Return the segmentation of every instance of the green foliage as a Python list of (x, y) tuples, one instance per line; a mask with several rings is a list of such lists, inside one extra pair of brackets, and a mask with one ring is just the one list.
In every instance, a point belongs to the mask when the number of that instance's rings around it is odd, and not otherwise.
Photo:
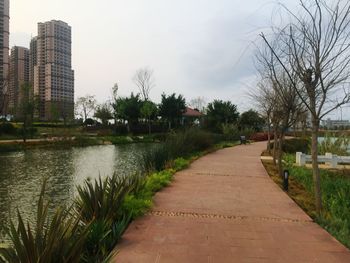
[(187, 157), (191, 154), (208, 149), (214, 145), (214, 139), (212, 135), (208, 132), (201, 130), (197, 128), (191, 128), (191, 129), (180, 131), (176, 133), (170, 134), (164, 143), (153, 149), (144, 153), (143, 158), (144, 167), (146, 171), (152, 171), (154, 170), (159, 171), (165, 168), (170, 161), (175, 159), (179, 157)]
[(345, 135), (341, 135), (337, 136), (334, 134), (326, 133), (324, 137), (324, 140), (319, 143), (318, 146), (319, 154), (331, 153), (334, 154), (341, 156), (345, 156), (349, 155), (348, 151), (350, 144), (350, 138)]
[(175, 159), (172, 166), (174, 170), (179, 171), (189, 167), (190, 163), (190, 161), (183, 158), (178, 158), (176, 159)]
[(115, 175), (108, 177), (104, 180), (100, 177), (92, 182), (93, 181), (86, 180), (83, 186), (77, 186), (78, 195), (75, 201), (75, 209), (79, 216), (82, 222), (87, 223), (97, 220), (106, 220), (112, 222), (119, 219), (121, 215), (117, 213), (126, 195), (133, 190), (133, 188), (137, 182), (137, 177), (126, 178)]
[(205, 131), (197, 128), (192, 128), (181, 132), (170, 134), (168, 138), (165, 143), (166, 147), (169, 152), (170, 157), (173, 159), (180, 157), (187, 156), (195, 152), (206, 150), (214, 145), (214, 141), (211, 133)]
[(12, 263), (29, 262), (41, 263), (76, 262), (80, 261), (83, 249), (89, 230), (89, 225), (82, 228), (78, 219), (73, 217), (68, 210), (59, 207), (49, 221), (48, 216), (48, 210), (49, 204), (44, 204), (45, 183), (44, 182), (38, 203), (36, 222), (34, 226), (25, 223), (19, 211), (18, 212), (18, 224), (17, 228), (11, 220), (10, 225), (7, 233), (12, 242), (11, 246), (4, 248), (0, 248), (0, 261), (5, 260)]
[[(350, 192), (350, 182), (349, 178), (343, 176), (339, 173), (320, 169), (321, 179), (321, 186), (324, 209), (322, 216), (317, 218), (317, 222), (344, 244), (350, 248), (350, 198), (349, 200)], [(292, 165), (294, 156), (290, 155), (287, 155), (289, 165), (287, 166), (290, 172), (290, 175), (305, 187), (310, 193), (314, 193), (312, 174), (312, 170), (304, 167), (297, 167)]]
[(283, 151), (286, 153), (291, 153), (296, 154), (294, 153), (299, 152), (308, 153), (310, 146), (311, 142), (309, 138), (295, 138), (286, 140), (283, 146)]
[(96, 118), (100, 119), (103, 125), (107, 125), (109, 120), (113, 119), (113, 116), (110, 108), (108, 104), (106, 103), (104, 104), (100, 104), (102, 105), (97, 106), (96, 111), (94, 115)]
[(154, 119), (156, 117), (158, 109), (156, 104), (150, 101), (146, 101), (142, 103), (142, 106), (140, 110), (142, 116), (147, 119)]
[(123, 210), (128, 212), (130, 215), (131, 219), (134, 219), (141, 216), (147, 212), (152, 206), (152, 199), (151, 197), (141, 196), (136, 196), (133, 194), (126, 196), (125, 200), (123, 203)]
[(1, 134), (12, 135), (16, 135), (18, 133), (17, 129), (12, 123), (8, 122), (1, 122), (0, 125), (0, 136)]
[(222, 134), (224, 135), (223, 138), (225, 140), (232, 141), (236, 141), (240, 139), (240, 136), (246, 136), (246, 138), (249, 138), (255, 131), (251, 128), (248, 127), (239, 129), (237, 125), (235, 124), (222, 124)]
[(207, 114), (208, 124), (210, 129), (218, 132), (222, 132), (221, 131), (222, 124), (232, 124), (236, 123), (239, 117), (239, 113), (238, 113), (236, 105), (232, 104), (230, 101), (214, 100), (213, 102), (208, 104)]
[(142, 157), (143, 159), (144, 170), (147, 172), (163, 170), (168, 162), (169, 162), (171, 158), (170, 151), (165, 144), (161, 144), (143, 153)]
[(179, 123), (183, 113), (185, 111), (186, 107), (186, 103), (185, 98), (181, 95), (176, 96), (176, 94), (174, 93), (168, 96), (163, 93), (161, 103), (159, 107), (159, 113), (162, 118), (168, 121), (169, 125), (169, 128), (174, 127), (174, 125)]
[(84, 186), (77, 186), (78, 196), (75, 201), (75, 210), (80, 221), (85, 224), (91, 224), (91, 230), (84, 248), (84, 262), (102, 262), (113, 248), (126, 228), (131, 218), (131, 214), (121, 208), (127, 195), (139, 187), (142, 181), (139, 176), (125, 177), (115, 175), (108, 177), (104, 180), (100, 177), (93, 182), (86, 180)]
[(114, 248), (124, 232), (128, 225), (131, 217), (124, 217), (118, 221), (112, 223), (107, 220), (96, 220), (91, 223), (90, 230), (85, 244), (81, 262), (82, 261), (87, 263), (108, 262), (106, 259)]
[(240, 129), (251, 129), (255, 131), (256, 132), (261, 131), (262, 128), (265, 122), (263, 118), (261, 118), (259, 114), (255, 111), (251, 109), (247, 111), (243, 113), (242, 113), (239, 119), (239, 125)]
[(155, 193), (165, 187), (169, 185), (173, 177), (173, 175), (176, 171), (173, 169), (169, 169), (157, 173), (153, 173), (146, 177), (142, 184), (131, 194), (128, 195), (125, 199), (122, 209), (124, 213), (128, 213), (134, 219), (144, 214), (151, 208), (152, 204), (152, 198)]
[(115, 111), (115, 115), (119, 118), (127, 121), (131, 123), (137, 122), (141, 115), (141, 112), (142, 102), (139, 94), (135, 95), (131, 93), (130, 97), (122, 97), (118, 98), (113, 106)]
[[(289, 153), (294, 154), (297, 152), (309, 153), (311, 142), (309, 138), (291, 138), (293, 139), (288, 139), (284, 141), (283, 150), (285, 153)], [(271, 148), (272, 150), (274, 145), (272, 142), (271, 144)]]
[(17, 143), (15, 144), (6, 144), (0, 143), (0, 153), (3, 152), (8, 152), (19, 151), (24, 149), (23, 145)]

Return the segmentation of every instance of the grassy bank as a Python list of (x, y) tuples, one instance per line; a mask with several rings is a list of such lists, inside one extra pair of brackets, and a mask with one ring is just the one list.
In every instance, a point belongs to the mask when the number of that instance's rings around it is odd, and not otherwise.
[(11, 262), (87, 262), (91, 263), (106, 262), (113, 256), (112, 251), (130, 222), (134, 219), (144, 214), (151, 208), (154, 194), (170, 184), (176, 172), (189, 166), (192, 161), (209, 152), (235, 144), (223, 142), (217, 145), (211, 134), (198, 130), (191, 130), (169, 135), (164, 144), (159, 144), (158, 153), (167, 158), (160, 158), (152, 152), (145, 154), (143, 160), (144, 164), (143, 171), (136, 175), (126, 178), (115, 175), (104, 179), (100, 178), (94, 181), (87, 180), (83, 185), (78, 187), (78, 195), (70, 208), (62, 207), (57, 209), (53, 216), (48, 216), (49, 204), (44, 202), (45, 184), (38, 203), (37, 220), (34, 225), (27, 225), (22, 219), (20, 212), (18, 213), (19, 225), (11, 224), (7, 232), (12, 244), (8, 247), (0, 248), (0, 261)]
[[(324, 208), (322, 216), (317, 216), (315, 204), (313, 185), (312, 170), (306, 167), (298, 167), (294, 165), (295, 161), (295, 156), (291, 154), (286, 154), (284, 157), (285, 163), (284, 168), (289, 170), (290, 174), (290, 185), (288, 194), (296, 203), (320, 225), (346, 246), (350, 249), (350, 178), (349, 176), (350, 172), (345, 170), (328, 170), (320, 169), (322, 196)], [(264, 161), (263, 164), (271, 177), (282, 189), (282, 179), (279, 177), (277, 169), (272, 161)]]
[(160, 142), (165, 140), (166, 136), (165, 134), (152, 134), (154, 135), (134, 136), (95, 136), (83, 135), (71, 137), (67, 136), (63, 137), (57, 137), (53, 139), (49, 139), (33, 140), (28, 139), (25, 144), (20, 138), (15, 138), (13, 142), (0, 142), (0, 152), (7, 152), (18, 151), (35, 148), (56, 148), (83, 147), (97, 145), (112, 144), (116, 145), (120, 145), (138, 143), (155, 143)]

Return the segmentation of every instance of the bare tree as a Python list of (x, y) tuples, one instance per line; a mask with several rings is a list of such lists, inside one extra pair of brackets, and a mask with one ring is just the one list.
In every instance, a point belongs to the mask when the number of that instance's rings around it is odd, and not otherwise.
[[(274, 39), (279, 44), (275, 45), (262, 32), (261, 36), (264, 41), (289, 79), (298, 96), (309, 112), (311, 116), (312, 130), (312, 161), (314, 185), (317, 212), (320, 214), (322, 210), (322, 200), (318, 162), (318, 138), (320, 123), (322, 118), (342, 105), (350, 101), (348, 80), (350, 76), (350, 2), (346, 0), (335, 0), (331, 1), (319, 0), (300, 0), (300, 9), (294, 12), (282, 4), (282, 7), (286, 14), (290, 17), (290, 21), (288, 25), (282, 28), (273, 28)], [(297, 75), (297, 79), (293, 78)]]
[(153, 75), (153, 70), (150, 69), (146, 67), (147, 68), (142, 68), (136, 71), (136, 72), (133, 78), (133, 81), (135, 84), (139, 89), (141, 95), (144, 101), (148, 101), (149, 99), (149, 95), (152, 88), (154, 88), (155, 84), (154, 78)]
[(84, 119), (84, 122), (91, 115), (95, 109), (97, 104), (97, 102), (94, 95), (87, 95), (83, 97), (80, 97), (77, 99), (75, 109), (76, 109), (76, 113)]
[(195, 109), (199, 110), (199, 111), (204, 113), (206, 109), (208, 103), (207, 102), (204, 97), (198, 96), (200, 97), (197, 97), (191, 100), (190, 101), (189, 105)]
[[(270, 89), (269, 93), (265, 91), (265, 94), (269, 94), (268, 102), (273, 103), (271, 107), (271, 112), (274, 129), (274, 161), (276, 164), (276, 155), (277, 153), (278, 169), (281, 176), (283, 175), (282, 158), (283, 153), (282, 148), (284, 144), (285, 134), (287, 130), (295, 124), (299, 117), (299, 115), (306, 111), (294, 87), (298, 82), (298, 78), (296, 74), (291, 74), (288, 76), (276, 59), (269, 48), (259, 49), (256, 58), (259, 72), (262, 78)], [(266, 102), (266, 95), (264, 100)], [(293, 81), (289, 78), (293, 78)]]
[(269, 83), (266, 79), (262, 79), (257, 85), (257, 89), (254, 90), (248, 93), (248, 95), (251, 99), (252, 103), (257, 107), (258, 111), (262, 117), (263, 118), (265, 119), (267, 126), (267, 133), (268, 135), (267, 150), (270, 154), (271, 152), (271, 138), (272, 118), (272, 114), (274, 109), (276, 96), (273, 94), (273, 90), (270, 89)]

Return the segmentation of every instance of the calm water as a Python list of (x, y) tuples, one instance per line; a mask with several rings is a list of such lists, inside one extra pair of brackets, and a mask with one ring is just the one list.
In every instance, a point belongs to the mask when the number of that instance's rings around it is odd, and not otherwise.
[(153, 145), (147, 144), (135, 144), (131, 145), (115, 146), (110, 145), (104, 146), (95, 146), (83, 148), (75, 148), (58, 150), (48, 149), (36, 149), (19, 152), (0, 154), (0, 227), (6, 224), (10, 214), (13, 219), (17, 208), (24, 214), (25, 218), (31, 221), (35, 218), (36, 205), (42, 184), (44, 178), (48, 178), (47, 189), (47, 198), (49, 198), (53, 207), (63, 204), (70, 204), (76, 192), (75, 185), (80, 185), (88, 178), (94, 179), (100, 175), (105, 176), (111, 175), (115, 172), (126, 175), (133, 173), (139, 170), (141, 154)]

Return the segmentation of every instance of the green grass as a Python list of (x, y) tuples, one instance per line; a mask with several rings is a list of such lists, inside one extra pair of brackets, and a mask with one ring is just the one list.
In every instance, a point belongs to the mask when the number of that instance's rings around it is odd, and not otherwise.
[[(350, 180), (348, 176), (343, 175), (341, 171), (320, 169), (321, 183), (321, 187), (324, 210), (322, 216), (315, 218), (317, 222), (341, 242), (345, 245), (350, 248)], [(305, 167), (299, 167), (291, 165), (288, 165), (291, 177), (304, 186), (309, 193), (314, 193), (313, 185), (312, 170)], [(287, 154), (287, 163), (291, 164), (295, 157)]]

